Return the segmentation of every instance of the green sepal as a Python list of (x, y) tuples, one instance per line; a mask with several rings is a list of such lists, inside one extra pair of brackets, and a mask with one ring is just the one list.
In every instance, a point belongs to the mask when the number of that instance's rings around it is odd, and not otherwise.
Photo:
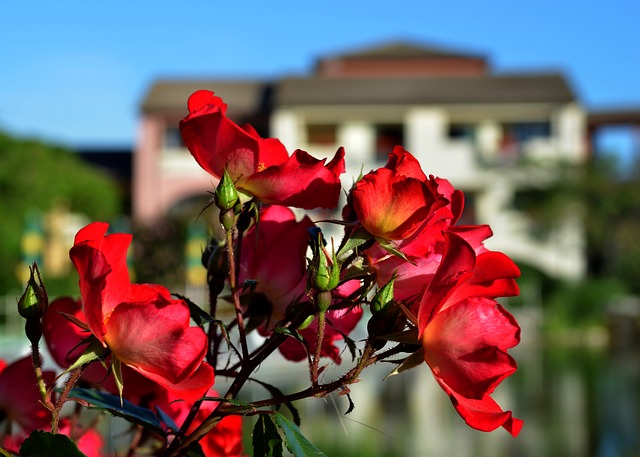
[(48, 295), (42, 280), (37, 263), (35, 262), (29, 267), (30, 275), (24, 292), (18, 301), (18, 310), (20, 315), (26, 319), (41, 319), (47, 311), (48, 305)]
[(388, 374), (385, 378), (386, 379), (390, 377), (412, 369), (425, 363), (424, 356), (424, 350), (425, 349), (421, 348), (410, 355), (401, 362), (393, 371)]
[(345, 260), (349, 252), (364, 244), (374, 237), (367, 231), (364, 228), (360, 227), (352, 234), (347, 241), (337, 253), (337, 258), (340, 260)]
[(389, 282), (377, 291), (374, 297), (371, 302), (371, 310), (373, 314), (380, 311), (387, 307), (389, 304), (393, 302), (394, 294), (394, 285), (396, 278), (395, 274)]
[(217, 187), (214, 195), (216, 206), (222, 211), (226, 211), (232, 209), (238, 201), (239, 198), (238, 193), (233, 181), (226, 168), (225, 167), (224, 173)]
[(118, 392), (120, 400), (120, 406), (123, 406), (123, 390), (124, 386), (121, 361), (115, 357), (112, 357), (112, 370), (114, 378)]
[(410, 328), (410, 329), (399, 332), (384, 335), (378, 335), (377, 338), (383, 339), (389, 341), (400, 343), (411, 344), (420, 344), (418, 337), (418, 328)]
[(109, 351), (109, 349), (102, 344), (96, 337), (92, 336), (89, 339), (89, 343), (88, 345), (78, 359), (70, 366), (63, 372), (66, 373), (73, 371), (93, 361), (102, 359), (106, 356)]
[(406, 261), (415, 265), (415, 262), (410, 261), (403, 252), (399, 250), (397, 246), (393, 241), (383, 238), (379, 237), (375, 237), (376, 240), (381, 247), (386, 251)]

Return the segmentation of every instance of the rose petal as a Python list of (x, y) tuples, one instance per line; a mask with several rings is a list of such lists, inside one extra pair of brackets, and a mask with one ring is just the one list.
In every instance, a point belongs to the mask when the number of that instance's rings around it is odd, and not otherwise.
[(286, 162), (268, 167), (265, 170), (248, 177), (242, 187), (260, 199), (263, 203), (291, 206), (304, 209), (323, 208), (336, 208), (339, 199), (341, 186), (338, 170), (344, 170), (344, 150), (340, 148), (330, 163), (325, 167), (325, 160), (318, 160), (301, 150), (296, 150), (292, 156), (288, 158)]
[(493, 300), (482, 298), (470, 298), (438, 312), (428, 324), (423, 334), (422, 341), (426, 361), (436, 376), (443, 379), (451, 388), (464, 397), (479, 399), (492, 392), (499, 383), (516, 370), (516, 362), (505, 351), (519, 343), (520, 329), (512, 316)]

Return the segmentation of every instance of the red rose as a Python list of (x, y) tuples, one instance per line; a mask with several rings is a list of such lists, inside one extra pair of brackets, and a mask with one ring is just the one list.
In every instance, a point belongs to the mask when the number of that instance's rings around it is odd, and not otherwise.
[(203, 361), (207, 346), (207, 339), (202, 329), (190, 326), (190, 311), (185, 301), (173, 299), (167, 289), (159, 285), (130, 283), (126, 259), (126, 255), (131, 239), (130, 235), (121, 234), (105, 235), (108, 225), (100, 222), (90, 224), (78, 232), (70, 256), (80, 275), (80, 287), (87, 324), (94, 336), (111, 351), (111, 356), (148, 378), (169, 389), (175, 390), (185, 399), (193, 399), (201, 397), (213, 383), (213, 369)]
[(297, 149), (291, 157), (278, 139), (262, 139), (249, 124), (241, 127), (226, 117), (226, 104), (211, 91), (200, 90), (191, 95), (188, 102), (189, 115), (180, 122), (180, 130), (184, 141), (193, 156), (201, 167), (216, 178), (221, 179), (226, 168), (238, 189), (243, 190), (255, 196), (263, 202), (307, 209), (319, 207), (332, 208), (337, 206), (341, 187), (339, 176), (345, 171), (344, 151), (341, 147), (330, 162), (325, 167), (325, 160), (317, 160), (304, 151)]
[(369, 173), (357, 182), (352, 192), (352, 206), (362, 226), (373, 236), (393, 240), (401, 240), (410, 237), (434, 215), (438, 209), (444, 207), (448, 202), (437, 190), (437, 184), (433, 178), (427, 178), (422, 171), (418, 162), (412, 155), (400, 146), (396, 146), (391, 154), (385, 167)]
[(522, 421), (513, 417), (510, 411), (503, 411), (490, 396), (498, 384), (516, 370), (516, 363), (506, 351), (519, 343), (520, 329), (513, 317), (493, 299), (502, 296), (510, 296), (519, 294), (515, 279), (519, 274), (519, 270), (505, 254), (490, 251), (477, 255), (472, 247), (460, 236), (450, 233), (446, 236), (446, 245), (442, 261), (423, 297), (418, 310), (418, 327), (426, 361), (440, 385), (450, 397), (456, 409), (470, 427), (489, 432), (502, 425), (514, 436), (518, 434), (522, 426)]

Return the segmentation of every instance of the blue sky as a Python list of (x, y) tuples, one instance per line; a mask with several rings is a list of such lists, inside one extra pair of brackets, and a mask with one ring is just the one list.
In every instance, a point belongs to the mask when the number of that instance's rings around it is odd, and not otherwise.
[(498, 0), (432, 1), (322, 1), (225, 2), (213, 1), (91, 2), (73, 0), (62, 2), (7, 2), (0, 15), (0, 129), (21, 136), (33, 136), (71, 146), (133, 145), (137, 128), (137, 106), (152, 82), (158, 77), (268, 78), (309, 72), (316, 58), (391, 40), (403, 39), (487, 54), (496, 72), (564, 70), (583, 104), (589, 108), (640, 107), (640, 41), (637, 30), (640, 7), (638, 0), (599, 2), (543, 0), (524, 2)]

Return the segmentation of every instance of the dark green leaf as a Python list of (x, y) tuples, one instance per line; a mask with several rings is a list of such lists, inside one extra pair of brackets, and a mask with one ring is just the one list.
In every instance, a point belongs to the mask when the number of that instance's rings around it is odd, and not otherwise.
[(203, 450), (199, 443), (193, 443), (189, 448), (187, 452), (186, 457), (206, 457)]
[(23, 457), (87, 457), (78, 448), (76, 444), (67, 436), (38, 430), (34, 430), (31, 434), (23, 443), (20, 448), (20, 455)]
[(284, 432), (287, 449), (296, 457), (310, 457), (327, 456), (325, 454), (304, 437), (304, 436), (298, 427), (281, 414), (276, 412), (274, 415), (275, 422), (278, 428)]
[(258, 419), (254, 428), (252, 437), (253, 457), (282, 457), (283, 453), (282, 440), (271, 418), (268, 414), (261, 414)]
[(159, 434), (164, 435), (162, 424), (156, 415), (150, 410), (136, 405), (124, 399), (121, 405), (119, 396), (84, 388), (73, 388), (69, 394), (69, 398), (82, 400), (88, 403), (94, 408), (108, 412), (116, 416), (122, 417), (130, 422), (135, 423)]
[(179, 428), (175, 422), (172, 417), (171, 417), (160, 408), (156, 406), (156, 412), (158, 417), (161, 421), (161, 422), (165, 424), (166, 428), (176, 432), (180, 429)]

